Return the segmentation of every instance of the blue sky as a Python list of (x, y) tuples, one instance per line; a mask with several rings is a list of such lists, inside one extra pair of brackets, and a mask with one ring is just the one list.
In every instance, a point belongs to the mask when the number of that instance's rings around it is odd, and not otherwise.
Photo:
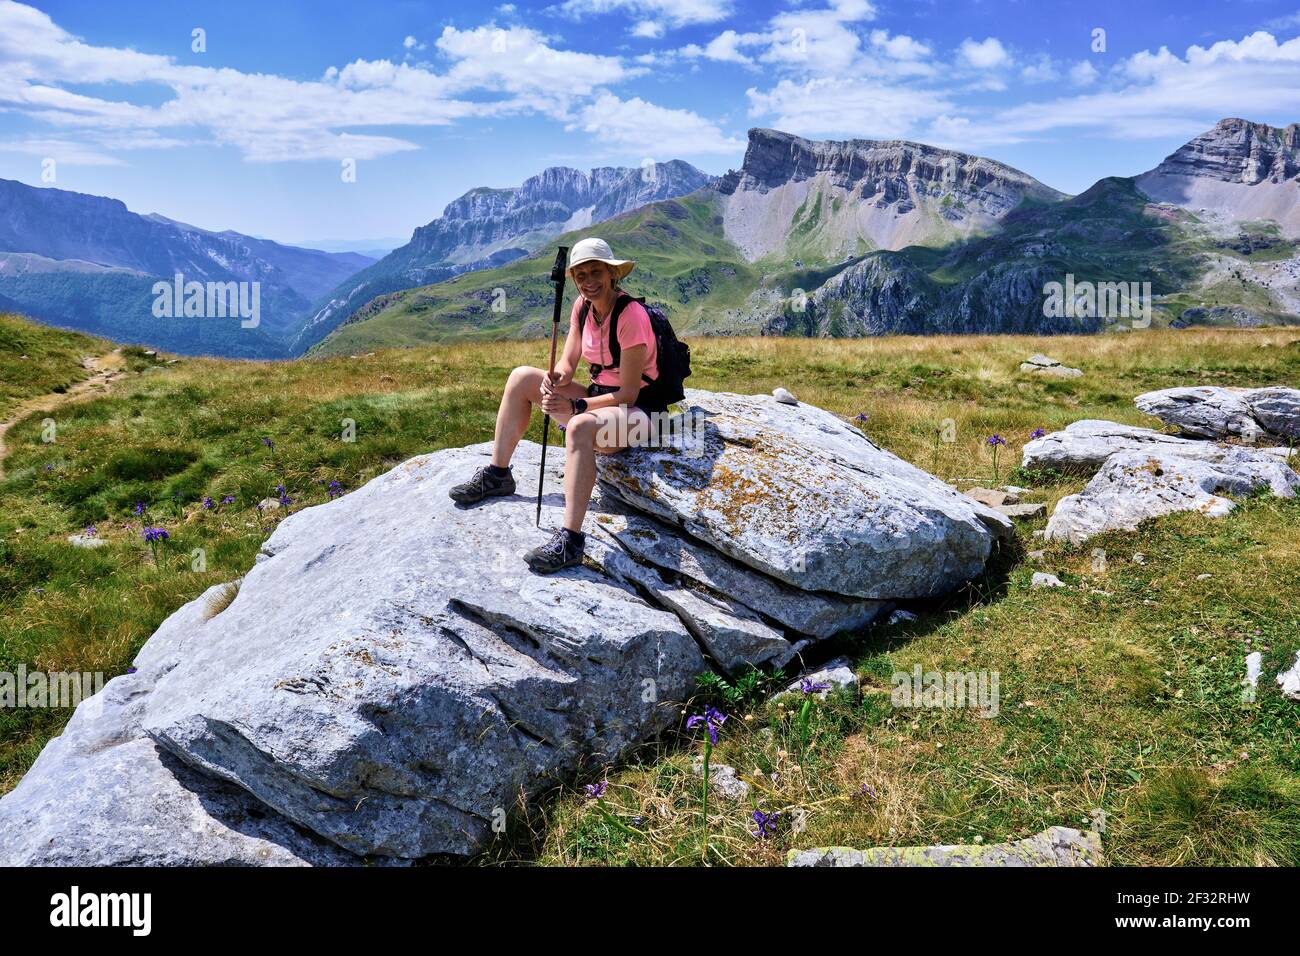
[[(65, 0), (24, 4), (0, 0), (0, 177), (120, 198), (134, 211), (289, 241), (402, 237), (439, 214), (444, 204), (475, 185), (511, 186), (548, 165), (632, 165), (681, 157), (715, 174), (740, 165), (749, 127), (771, 126), (815, 138), (907, 138), (1004, 160), (1064, 192), (1080, 192), (1101, 176), (1138, 174), (1225, 115), (1280, 125), (1300, 121), (1300, 0), (1192, 2), (997, 0), (549, 0), (508, 4), (275, 0), (210, 2)], [(355, 162), (355, 182), (341, 175), (344, 161)]]

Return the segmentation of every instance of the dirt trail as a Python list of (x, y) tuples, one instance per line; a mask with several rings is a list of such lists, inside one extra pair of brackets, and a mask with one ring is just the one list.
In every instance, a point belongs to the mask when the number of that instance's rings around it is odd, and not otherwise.
[(104, 394), (113, 382), (125, 377), (124, 360), (120, 348), (99, 356), (89, 356), (82, 359), (82, 367), (92, 373), (89, 377), (72, 385), (64, 392), (53, 392), (23, 400), (15, 407), (4, 421), (0, 421), (0, 479), (4, 479), (4, 461), (7, 455), (4, 437), (13, 426), (30, 415), (53, 411), (65, 404)]

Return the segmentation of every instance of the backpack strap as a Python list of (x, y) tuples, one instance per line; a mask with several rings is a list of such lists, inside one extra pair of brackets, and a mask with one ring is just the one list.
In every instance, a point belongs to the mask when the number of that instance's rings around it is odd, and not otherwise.
[[(644, 306), (645, 301), (644, 297), (634, 297), (624, 292), (619, 295), (612, 310), (610, 324), (609, 341), (612, 363), (608, 368), (618, 368), (621, 362), (621, 346), (618, 341), (617, 334), (619, 315), (628, 304), (634, 301)], [(656, 380), (650, 378), (643, 371), (642, 378), (646, 383), (652, 383)]]

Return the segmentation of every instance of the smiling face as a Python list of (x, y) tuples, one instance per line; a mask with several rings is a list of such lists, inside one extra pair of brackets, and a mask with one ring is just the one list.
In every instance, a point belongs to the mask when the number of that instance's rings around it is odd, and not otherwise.
[(615, 277), (614, 268), (600, 261), (587, 261), (580, 264), (573, 269), (571, 274), (579, 291), (587, 301), (603, 301), (612, 293)]

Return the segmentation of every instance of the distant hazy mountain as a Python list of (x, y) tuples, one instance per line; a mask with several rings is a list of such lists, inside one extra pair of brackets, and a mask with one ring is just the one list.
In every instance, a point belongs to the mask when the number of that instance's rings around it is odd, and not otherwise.
[[(639, 265), (627, 285), (666, 308), (678, 331), (701, 334), (790, 334), (820, 336), (986, 332), (1051, 333), (1132, 329), (1134, 317), (1101, 310), (1054, 316), (1047, 302), (1051, 285), (1121, 283), (1138, 296), (1148, 289), (1152, 325), (1288, 323), (1300, 321), (1300, 245), (1294, 240), (1299, 195), (1296, 126), (1279, 129), (1227, 119), (1139, 178), (1104, 178), (1072, 199), (1001, 163), (915, 143), (866, 141), (816, 142), (770, 130), (752, 129), (743, 167), (689, 196), (658, 202), (591, 228), (560, 235), (563, 245), (597, 232)], [(549, 333), (547, 271), (553, 243), (525, 260), (374, 299), (316, 349), (321, 353), (348, 353), (371, 347), (464, 339), (541, 336)], [(495, 289), (504, 289), (505, 313), (490, 309)]]
[[(228, 231), (217, 233), (155, 215), (135, 215), (119, 200), (0, 180), (0, 253), (9, 253), (0, 272), (0, 294), (16, 302), (23, 311), (43, 320), (125, 341), (144, 342), (176, 351), (260, 357), (285, 356), (313, 300), (372, 261), (352, 253), (337, 254), (297, 248)], [(186, 282), (260, 282), (260, 326), (240, 329), (238, 321), (214, 318), (156, 318), (152, 313), (152, 285), (160, 279), (171, 282), (178, 272)]]
[(443, 280), (470, 271), (497, 266), (529, 254), (556, 235), (608, 219), (654, 201), (684, 195), (712, 182), (713, 178), (685, 162), (676, 160), (640, 168), (599, 167), (586, 172), (566, 167), (551, 167), (514, 188), (474, 188), (446, 206), (441, 217), (415, 230), (410, 242), (341, 284), (322, 301), (294, 345), (297, 351), (313, 346), (356, 311), (382, 295)]

